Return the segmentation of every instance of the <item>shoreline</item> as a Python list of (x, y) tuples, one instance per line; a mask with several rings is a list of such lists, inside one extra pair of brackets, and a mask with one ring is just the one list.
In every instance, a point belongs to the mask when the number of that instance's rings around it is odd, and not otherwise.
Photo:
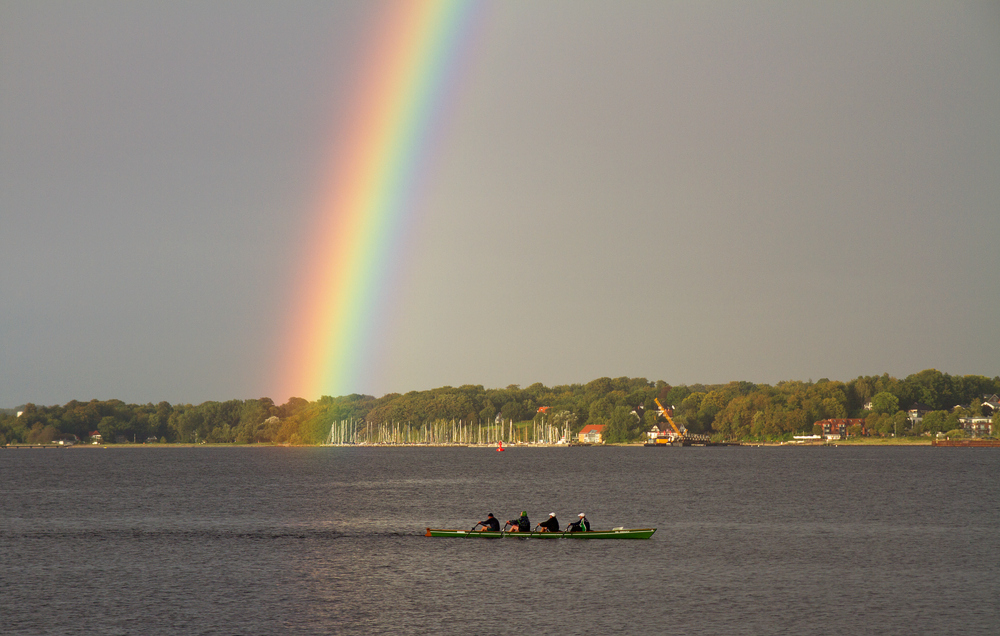
[[(86, 448), (90, 449), (187, 448), (467, 448), (489, 450), (496, 450), (496, 444), (346, 444), (342, 445), (328, 444), (298, 444), (260, 443), (254, 444), (214, 443), (92, 444), (74, 444), (70, 445), (50, 444), (29, 444), (14, 443), (0, 446), (0, 450), (38, 450)], [(839, 440), (816, 442), (759, 442), (755, 441), (741, 442), (732, 446), (749, 447), (779, 447), (783, 448), (856, 446), (861, 447), (912, 446), (931, 447), (991, 447), (993, 441), (1000, 447), (1000, 441), (971, 439), (961, 440), (951, 440), (946, 444), (928, 439), (877, 439)], [(504, 450), (519, 449), (568, 448), (570, 444), (512, 444), (504, 446)], [(629, 443), (625, 444), (593, 444), (586, 447), (618, 447), (649, 448), (640, 443)], [(976, 445), (975, 441), (988, 442)]]

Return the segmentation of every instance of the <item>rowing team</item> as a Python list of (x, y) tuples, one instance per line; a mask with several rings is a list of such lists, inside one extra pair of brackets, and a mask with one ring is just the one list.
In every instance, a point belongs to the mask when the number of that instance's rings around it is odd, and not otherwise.
[[(517, 519), (507, 521), (504, 526), (504, 531), (515, 532), (530, 532), (534, 531), (531, 526), (526, 511), (522, 511)], [(477, 523), (473, 528), (474, 531), (492, 531), (497, 532), (501, 530), (500, 523), (490, 512), (485, 520)], [(556, 517), (556, 513), (552, 512), (545, 521), (535, 525), (534, 529), (538, 529), (542, 532), (560, 532), (560, 525)], [(588, 532), (592, 529), (584, 513), (579, 513), (578, 521), (568, 524), (565, 530), (567, 532), (576, 532), (583, 531)]]

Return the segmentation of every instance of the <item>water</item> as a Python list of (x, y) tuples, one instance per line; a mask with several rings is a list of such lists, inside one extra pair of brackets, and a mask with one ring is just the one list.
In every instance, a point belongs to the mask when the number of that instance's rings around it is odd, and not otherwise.
[[(463, 448), (165, 448), (14, 450), (0, 452), (0, 623), (4, 634), (653, 634), (1000, 634), (1000, 453), (997, 449), (921, 448), (579, 448), (494, 450)], [(423, 536), (425, 526), (467, 529), (491, 511), (504, 521), (526, 508), (534, 525), (555, 510), (564, 525), (584, 511), (595, 527), (658, 527), (650, 541), (560, 541), (431, 539)]]

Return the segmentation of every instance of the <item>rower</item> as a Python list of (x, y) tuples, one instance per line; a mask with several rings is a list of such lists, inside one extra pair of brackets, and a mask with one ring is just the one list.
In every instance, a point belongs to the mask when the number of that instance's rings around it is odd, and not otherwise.
[(577, 516), (579, 517), (579, 521), (569, 524), (567, 530), (570, 532), (576, 532), (583, 531), (588, 532), (591, 530), (589, 522), (586, 518), (584, 513), (581, 513)]
[(512, 520), (508, 520), (507, 522), (511, 527), (511, 532), (530, 532), (531, 530), (530, 522), (527, 515), (526, 511), (522, 511), (518, 519)]
[(560, 528), (559, 522), (556, 517), (556, 512), (552, 512), (547, 520), (539, 524), (535, 527), (541, 527), (543, 532), (559, 532)]
[[(492, 513), (488, 513), (487, 519), (476, 524), (476, 528), (479, 528), (479, 532), (480, 531), (500, 531), (500, 526), (499, 522)], [(482, 528), (478, 527), (482, 525)]]

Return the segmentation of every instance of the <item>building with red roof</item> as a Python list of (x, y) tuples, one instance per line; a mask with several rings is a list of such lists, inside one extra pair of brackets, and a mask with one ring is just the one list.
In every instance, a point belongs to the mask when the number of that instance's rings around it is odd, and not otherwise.
[(602, 433), (605, 426), (603, 425), (585, 425), (578, 434), (578, 438), (581, 443), (602, 443)]

